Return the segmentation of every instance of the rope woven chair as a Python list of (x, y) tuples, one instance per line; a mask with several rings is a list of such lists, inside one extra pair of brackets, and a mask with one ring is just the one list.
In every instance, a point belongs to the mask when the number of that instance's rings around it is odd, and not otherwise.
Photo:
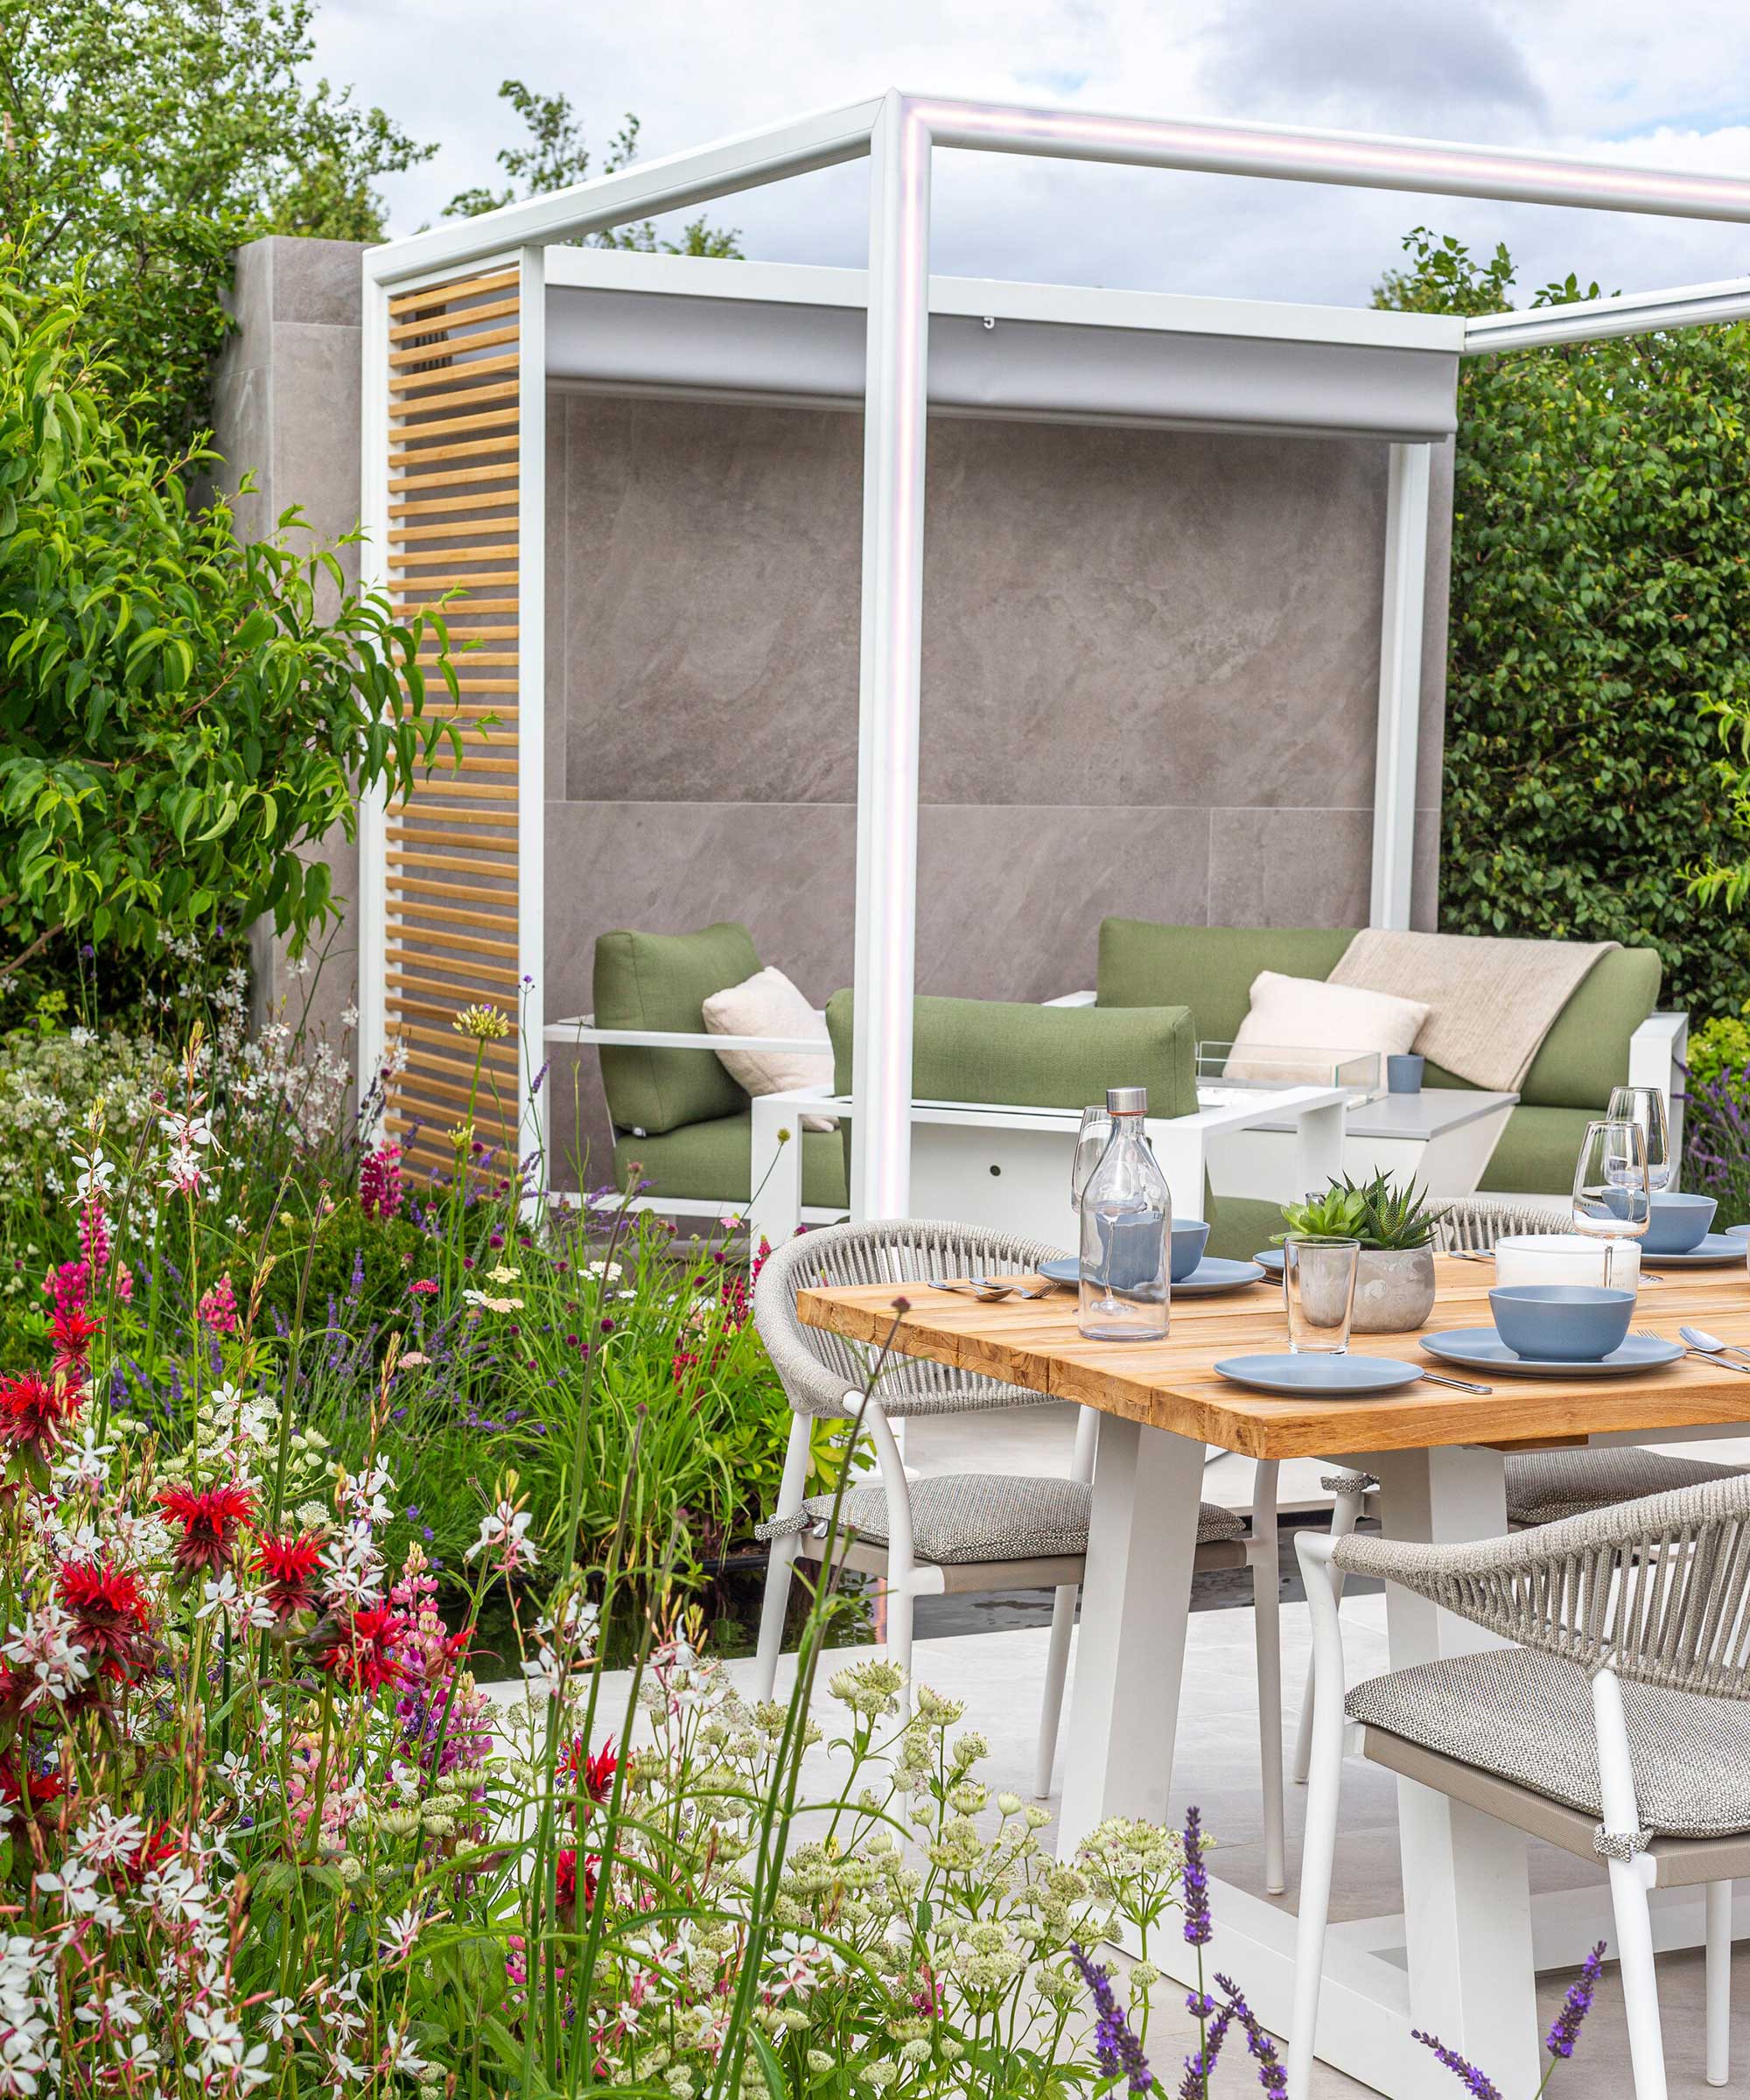
[[(1715, 1462), (1625, 1446), (1508, 1454), (1504, 1459), (1507, 1516), (1514, 1529), (1539, 1526), (1640, 1498), (1738, 1476), (1742, 1469)], [(1437, 1252), (1491, 1253), (1499, 1238), (1508, 1235), (1571, 1232), (1572, 1214), (1564, 1208), (1524, 1198), (1478, 1196), (1456, 1200), (1445, 1207), (1435, 1228)], [(1323, 1483), (1334, 1495), (1332, 1536), (1353, 1534), (1376, 1480), (1368, 1474), (1349, 1473), (1328, 1477)], [(1301, 1704), (1292, 1768), (1297, 1783), (1306, 1783), (1309, 1770), (1313, 1682), (1310, 1670)], [(1332, 1570), (1335, 1593), (1341, 1600), (1341, 1572)]]
[[(1301, 1885), (1288, 2090), (1309, 2090), (1346, 1733), (1364, 1757), (1578, 1856), (1608, 1867), (1637, 2100), (1662, 2100), (1666, 2089), (1648, 1894), (1653, 1886), (1706, 1885), (1707, 2080), (1718, 2086), (1727, 2080), (1732, 1877), (1750, 1872), (1750, 1477), (1735, 1477), (1612, 1507), (1505, 1537), (1452, 1546), (1302, 1534), (1296, 1544), (1311, 1606), (1319, 1696)], [(1365, 1681), (1344, 1697), (1340, 1621), (1326, 1570), (1380, 1577), (1514, 1644), (1413, 1666)]]
[[(864, 1418), (878, 1461), (879, 1484), (850, 1488), (844, 1495), (839, 1553), (847, 1566), (886, 1578), (889, 1656), (910, 1676), (914, 1601), (918, 1595), (1047, 1586), (1055, 1591), (1037, 1757), (1036, 1792), (1049, 1793), (1075, 1607), (1088, 1543), (1097, 1414), (1080, 1410), (1069, 1479), (972, 1473), (907, 1481), (892, 1421), (1054, 1404), (1047, 1396), (974, 1373), (896, 1352), (884, 1368)], [(934, 1220), (836, 1225), (795, 1237), (767, 1259), (753, 1291), (754, 1320), (794, 1410), (776, 1513), (759, 1531), (771, 1547), (760, 1629), (756, 1680), (760, 1698), (773, 1690), (794, 1561), (824, 1558), (832, 1496), (805, 1497), (813, 1422), (855, 1417), (875, 1352), (796, 1318), (800, 1289), (878, 1283), (900, 1289), (977, 1274), (1027, 1274), (1060, 1250), (1032, 1240)], [(1194, 1569), (1251, 1567), (1256, 1616), (1267, 1879), (1273, 1894), (1285, 1887), (1282, 1820), (1283, 1768), (1275, 1465), (1259, 1464), (1250, 1531), (1235, 1514), (1207, 1502), (1200, 1506)]]

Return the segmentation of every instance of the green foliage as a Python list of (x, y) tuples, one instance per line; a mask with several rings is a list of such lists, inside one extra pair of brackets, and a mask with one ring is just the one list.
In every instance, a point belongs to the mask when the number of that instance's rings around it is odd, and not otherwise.
[(1691, 1082), (1712, 1082), (1725, 1075), (1737, 1079), (1750, 1070), (1750, 1002), (1746, 1002), (1740, 1014), (1715, 1016), (1690, 1035), (1685, 1067)]
[(302, 1309), (305, 1324), (319, 1327), (326, 1319), (337, 1320), (355, 1333), (391, 1322), (405, 1324), (410, 1305), (408, 1284), (431, 1273), (428, 1237), (409, 1220), (368, 1215), (350, 1196), (320, 1216), (313, 1228), (291, 1211), (283, 1213), (268, 1241), (275, 1260), (262, 1292), (262, 1304), (290, 1326)]
[(1323, 1194), (1306, 1201), (1282, 1207), (1287, 1230), (1275, 1238), (1278, 1244), (1291, 1234), (1357, 1239), (1364, 1249), (1388, 1251), (1410, 1251), (1430, 1245), (1441, 1214), (1430, 1207), (1419, 1185), (1395, 1186), (1388, 1173), (1382, 1172), (1360, 1185), (1346, 1175), (1340, 1184), (1334, 1180)]
[[(115, 374), (79, 351), (87, 312), (80, 288), (36, 300), (0, 261), (0, 938), (14, 967), (66, 929), (122, 951), (155, 949), (164, 937), (232, 930), (267, 913), (297, 946), (331, 914), (327, 864), (300, 858), (299, 848), (336, 825), (354, 832), (356, 794), (380, 781), (405, 787), (452, 732), (423, 718), (426, 676), (414, 661), (423, 640), (454, 691), (441, 620), (422, 615), (401, 626), (381, 598), (347, 593), (332, 551), (294, 552), (280, 540), (239, 544), (226, 505), (192, 510), (181, 469), (211, 457), (200, 450), (172, 460), (141, 445), (108, 388)], [(336, 609), (318, 613), (319, 585), (332, 585)], [(300, 528), (297, 512), (286, 513), (281, 533)]]
[[(515, 80), (505, 80), (499, 92), (528, 126), (528, 143), (500, 150), (495, 158), (511, 180), (503, 188), (476, 187), (457, 193), (444, 208), (445, 218), (480, 215), (527, 198), (550, 193), (581, 183), (591, 174), (592, 157), (570, 99), (561, 92), (544, 96)], [(584, 237), (584, 244), (649, 253), (657, 252), (708, 257), (739, 258), (738, 229), (713, 228), (702, 215), (685, 225), (679, 241), (660, 240), (651, 221), (619, 227)], [(605, 156), (600, 172), (610, 175), (630, 164), (636, 154), (640, 120), (629, 113)]]
[[(1744, 842), (1750, 810), (1750, 332), (1737, 325), (1464, 360), (1460, 367), (1444, 787), (1440, 924), (1450, 931), (1653, 944), (1665, 964), (1664, 998), (1701, 1014), (1735, 1011), (1750, 988), (1750, 922), (1739, 909), (1750, 890)], [(1377, 303), (1416, 312), (1478, 313), (1511, 305), (1515, 270), (1505, 248), (1480, 262), (1460, 242), (1418, 229), (1407, 239), (1410, 266), (1384, 280)], [(1595, 295), (1572, 278), (1536, 292), (1535, 306)], [(1690, 876), (1712, 867), (1701, 894), (1724, 909), (1698, 913)]]
[(0, 0), (0, 225), (19, 246), (18, 265), (26, 284), (45, 290), (89, 269), (91, 338), (107, 344), (134, 388), (150, 385), (138, 406), (154, 449), (175, 456), (209, 421), (208, 369), (229, 326), (222, 304), (234, 248), (268, 232), (370, 242), (383, 237), (376, 181), (430, 156), (378, 109), (361, 109), (311, 74), (312, 0)]

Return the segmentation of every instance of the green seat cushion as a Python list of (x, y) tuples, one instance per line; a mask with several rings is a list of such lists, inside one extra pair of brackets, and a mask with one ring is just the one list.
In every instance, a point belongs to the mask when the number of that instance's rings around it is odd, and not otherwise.
[(1480, 1181), (1480, 1191), (1484, 1194), (1562, 1195), (1572, 1189), (1579, 1150), (1589, 1119), (1601, 1111), (1602, 1102), (1592, 1109), (1520, 1105), (1514, 1110)]
[[(746, 1203), (751, 1196), (752, 1114), (745, 1113), (695, 1124), (670, 1131), (640, 1138), (617, 1131), (615, 1144), (615, 1179), (623, 1188), (634, 1166), (639, 1166), (645, 1196), (691, 1198), (732, 1204)], [(836, 1132), (803, 1132), (802, 1142), (802, 1202), (808, 1208), (844, 1209), (849, 1201), (844, 1156)]]
[[(1046, 1107), (1079, 1107), (1102, 1102), (1108, 1087), (1142, 1086), (1148, 1089), (1150, 1114), (1165, 1117), (1192, 1112), (1197, 1107), (1191, 1016), (1183, 1007), (1158, 1006), (1134, 1009), (1072, 1008), (923, 997), (914, 1003), (913, 1095), (916, 1099)], [(841, 990), (828, 1002), (827, 1020), (834, 1051), (836, 1089), (844, 1093), (851, 1088), (853, 997)]]
[(1193, 1040), (1232, 1041), (1250, 1010), (1251, 984), (1261, 970), (1321, 980), (1326, 977), (1354, 938), (1353, 929), (1232, 928), (1164, 925), (1110, 917), (1099, 928), (1096, 985), (1098, 1009), (1182, 1005), (1191, 1012)]
[[(703, 1032), (704, 999), (758, 973), (761, 966), (747, 929), (738, 923), (721, 922), (689, 934), (661, 934), (615, 930), (598, 937), (593, 975), (594, 1017), (598, 1028)], [(688, 1124), (742, 1115), (750, 1099), (712, 1051), (602, 1046), (599, 1054), (604, 1088), (612, 1120), (618, 1130), (664, 1134)]]
[(1213, 1201), (1206, 1213), (1212, 1226), (1206, 1255), (1221, 1259), (1245, 1260), (1270, 1244), (1273, 1236), (1285, 1229), (1279, 1205), (1265, 1200), (1229, 1194)]

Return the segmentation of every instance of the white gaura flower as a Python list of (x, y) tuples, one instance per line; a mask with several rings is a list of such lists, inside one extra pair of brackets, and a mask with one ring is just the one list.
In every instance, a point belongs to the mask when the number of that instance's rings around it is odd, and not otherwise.
[(532, 1512), (518, 1509), (508, 1500), (501, 1500), (495, 1509), (481, 1521), (479, 1538), (465, 1551), (464, 1558), (472, 1559), (484, 1551), (492, 1551), (500, 1565), (508, 1572), (537, 1564), (537, 1549), (525, 1537), (532, 1521)]
[(271, 2000), (263, 2006), (262, 2018), (270, 2039), (276, 2042), (282, 2042), (301, 2025), (301, 2018), (292, 1999), (281, 1997)]
[(419, 2055), (407, 2033), (403, 2031), (390, 2035), (385, 2052), (382, 2067), (385, 2070), (404, 2072), (417, 2080), (430, 2068), (425, 2060)]
[(115, 1166), (98, 1148), (87, 1158), (74, 1184), (75, 1195), (80, 1205), (86, 1206), (94, 1200), (101, 1200), (107, 1194), (115, 1174)]
[(74, 1834), (71, 1850), (79, 1859), (94, 1867), (134, 1858), (146, 1838), (146, 1825), (139, 1815), (117, 1816), (108, 1804), (100, 1802)]
[(49, 1602), (31, 1615), (23, 1628), (12, 1627), (0, 1653), (32, 1681), (23, 1704), (27, 1711), (48, 1698), (62, 1703), (88, 1680), (90, 1674), (87, 1652), (74, 1638), (74, 1622), (58, 1603)]

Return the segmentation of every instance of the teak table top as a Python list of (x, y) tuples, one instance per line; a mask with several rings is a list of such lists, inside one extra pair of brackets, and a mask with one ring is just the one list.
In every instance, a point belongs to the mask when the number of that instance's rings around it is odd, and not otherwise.
[[(986, 1304), (920, 1284), (803, 1289), (796, 1304), (802, 1320), (868, 1343), (886, 1338), (897, 1296), (909, 1301), (894, 1348), (1264, 1460), (1468, 1445), (1560, 1446), (1602, 1432), (1647, 1432), (1704, 1424), (1750, 1424), (1750, 1376), (1691, 1356), (1640, 1377), (1531, 1378), (1469, 1372), (1423, 1354), (1415, 1334), (1354, 1337), (1353, 1353), (1399, 1358), (1493, 1385), (1488, 1397), (1422, 1382), (1383, 1396), (1338, 1401), (1278, 1397), (1247, 1390), (1215, 1375), (1212, 1365), (1223, 1356), (1286, 1348), (1286, 1323), (1279, 1284), (1266, 1283), (1231, 1295), (1174, 1300), (1169, 1337), (1161, 1343), (1090, 1343), (1077, 1334), (1075, 1294), (1064, 1289), (1046, 1298)], [(1662, 1271), (1657, 1283), (1643, 1282), (1633, 1326), (1675, 1340), (1681, 1322), (1698, 1325), (1726, 1341), (1750, 1348), (1750, 1279), (1742, 1264), (1722, 1268)], [(1427, 1331), (1489, 1326), (1493, 1265), (1437, 1256), (1437, 1302)]]

